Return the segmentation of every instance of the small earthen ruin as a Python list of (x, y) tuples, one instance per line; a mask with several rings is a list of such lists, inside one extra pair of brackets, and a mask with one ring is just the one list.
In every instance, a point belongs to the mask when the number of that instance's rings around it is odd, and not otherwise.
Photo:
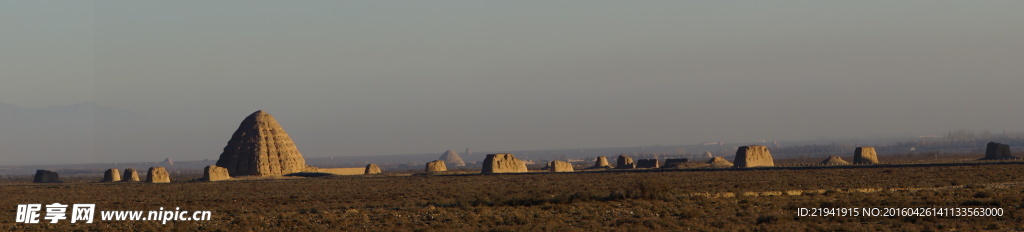
[(608, 161), (607, 157), (603, 156), (600, 156), (596, 158), (596, 160), (594, 166), (593, 166), (588, 169), (595, 169), (612, 168), (612, 167)]
[(989, 160), (1008, 159), (1012, 159), (1017, 157), (1012, 156), (1009, 145), (993, 142), (988, 142), (986, 148), (985, 156), (983, 159)]
[(737, 150), (734, 163), (734, 167), (740, 168), (763, 167), (773, 167), (774, 163), (773, 158), (766, 146), (753, 145), (739, 147)]
[(169, 174), (164, 167), (151, 167), (148, 171), (146, 181), (148, 183), (171, 183), (170, 179)]
[(365, 175), (379, 174), (383, 172), (382, 171), (378, 165), (374, 164), (369, 164), (365, 167), (364, 174)]
[(447, 171), (447, 168), (444, 160), (436, 160), (426, 163), (425, 172), (430, 173), (439, 172), (443, 172)]
[(632, 158), (626, 155), (619, 155), (617, 159), (617, 165), (614, 167), (617, 169), (631, 169), (636, 168), (636, 164)]
[(124, 182), (138, 182), (140, 181), (140, 177), (137, 171), (137, 170), (130, 168), (126, 168), (122, 178), (123, 183)]
[(226, 168), (213, 165), (204, 167), (204, 175), (202, 179), (204, 181), (218, 181), (227, 180), (231, 178), (229, 173)]
[(550, 172), (573, 172), (574, 170), (572, 164), (567, 162), (561, 161), (552, 161), (548, 164)]
[(483, 163), (482, 173), (488, 174), (491, 173), (519, 173), (528, 171), (525, 162), (516, 158), (511, 154), (488, 154)]
[(857, 147), (855, 150), (854, 158), (853, 162), (856, 164), (878, 164), (879, 162), (876, 152), (874, 147)]
[(109, 169), (104, 172), (104, 176), (102, 182), (116, 182), (121, 180), (121, 176), (119, 170), (117, 169)]
[(35, 173), (33, 183), (62, 183), (60, 182), (58, 173), (52, 171), (46, 170), (37, 170), (36, 175)]

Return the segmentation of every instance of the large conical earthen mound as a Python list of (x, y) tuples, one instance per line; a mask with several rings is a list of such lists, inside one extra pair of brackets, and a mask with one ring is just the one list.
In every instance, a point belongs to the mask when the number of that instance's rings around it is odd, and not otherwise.
[(226, 168), (231, 176), (259, 176), (282, 175), (300, 172), (310, 169), (291, 138), (272, 116), (261, 110), (253, 113), (245, 118), (226, 145), (215, 166)]
[(447, 165), (460, 167), (462, 166), (466, 166), (466, 165), (463, 159), (453, 150), (447, 150), (443, 155), (439, 157), (439, 161), (440, 160), (444, 161)]

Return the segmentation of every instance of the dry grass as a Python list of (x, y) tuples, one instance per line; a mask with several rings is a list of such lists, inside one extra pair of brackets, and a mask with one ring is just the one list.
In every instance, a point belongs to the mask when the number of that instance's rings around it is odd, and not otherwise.
[[(758, 230), (781, 231), (798, 229), (825, 230), (949, 230), (1024, 229), (1024, 197), (1022, 185), (997, 185), (1024, 181), (1024, 164), (992, 164), (991, 165), (812, 169), (802, 170), (722, 170), (555, 173), (488, 175), (339, 176), (323, 178), (303, 178), (233, 181), (210, 183), (131, 184), (121, 183), (7, 184), (0, 186), (3, 193), (0, 230), (181, 230), (332, 231), (339, 230), (458, 231), (616, 230), (633, 231), (664, 230)], [(58, 224), (13, 224), (16, 203), (97, 203), (97, 210), (150, 210), (162, 207), (213, 211), (213, 221), (195, 222), (102, 222), (86, 225), (72, 225), (65, 221)], [(944, 217), (796, 217), (796, 209), (803, 207), (951, 207), (956, 206), (1004, 207), (1006, 216), (961, 218)], [(876, 191), (864, 193), (849, 189), (889, 189), (925, 188), (919, 191)], [(823, 191), (805, 191), (798, 195), (789, 195), (797, 190), (819, 190)], [(749, 191), (759, 196), (744, 196)]]

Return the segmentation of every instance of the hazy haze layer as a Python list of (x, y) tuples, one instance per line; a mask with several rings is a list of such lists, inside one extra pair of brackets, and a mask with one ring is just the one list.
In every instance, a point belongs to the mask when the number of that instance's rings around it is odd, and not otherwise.
[[(703, 141), (745, 142), (760, 139), (796, 140), (823, 137), (857, 137), (935, 134), (957, 128), (1023, 131), (1024, 108), (1015, 105), (1024, 95), (1023, 1), (867, 1), (833, 2), (810, 1), (708, 2), (670, 1), (491, 1), (357, 2), (313, 1), (40, 2), (0, 2), (0, 26), (6, 35), (0, 38), (0, 102), (35, 109), (86, 102), (133, 113), (129, 126), (114, 126), (118, 121), (73, 124), (83, 136), (50, 137), (45, 132), (30, 139), (5, 130), (2, 158), (21, 163), (63, 160), (70, 162), (110, 162), (120, 160), (215, 159), (243, 117), (261, 108), (276, 117), (306, 156), (369, 155), (434, 152), (470, 147), (477, 151), (699, 143)], [(49, 130), (60, 122), (41, 122), (18, 126), (19, 133)], [(73, 145), (54, 148), (61, 140)]]

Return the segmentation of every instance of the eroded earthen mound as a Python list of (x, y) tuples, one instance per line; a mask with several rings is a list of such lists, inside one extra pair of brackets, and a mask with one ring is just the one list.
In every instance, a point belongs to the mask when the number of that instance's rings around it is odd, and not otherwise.
[(566, 162), (562, 161), (551, 161), (548, 165), (550, 169), (548, 169), (552, 172), (572, 172), (575, 170), (574, 169), (571, 163)]
[(33, 183), (62, 183), (60, 182), (58, 173), (52, 171), (44, 170), (37, 170), (37, 171), (34, 177)]
[(878, 164), (879, 162), (876, 152), (874, 147), (858, 147), (855, 149), (854, 160), (854, 164)]
[(146, 181), (148, 183), (170, 183), (170, 179), (169, 174), (164, 167), (151, 167), (148, 171)]
[(986, 148), (985, 159), (989, 160), (1006, 159), (1012, 159), (1017, 157), (1012, 156), (1009, 145), (993, 142), (988, 142)]
[(762, 167), (770, 167), (774, 166), (774, 161), (767, 147), (756, 145), (751, 145), (747, 146), (738, 147), (735, 158), (734, 166), (739, 168)]
[(121, 180), (121, 176), (119, 170), (117, 169), (109, 169), (104, 172), (104, 176), (102, 182), (116, 182)]
[(850, 163), (842, 159), (841, 157), (833, 155), (826, 159), (821, 162), (822, 165), (849, 165)]
[(595, 165), (587, 169), (597, 169), (608, 168), (612, 168), (612, 167), (605, 156), (600, 156), (596, 158)]
[(525, 164), (522, 160), (517, 159), (511, 154), (488, 154), (483, 163), (482, 173), (513, 173), (528, 172), (527, 168)]
[(675, 159), (666, 159), (665, 163), (660, 168), (670, 169), (673, 168), (691, 168), (704, 166), (708, 166), (707, 164), (703, 163), (694, 163), (688, 162), (689, 160), (685, 158), (677, 158)]
[(431, 173), (434, 172), (443, 172), (447, 171), (447, 168), (444, 160), (436, 160), (426, 163), (425, 172)]
[(368, 164), (365, 168), (364, 174), (367, 175), (375, 174), (379, 174), (383, 172), (382, 171), (378, 165), (374, 164)]
[(626, 155), (619, 155), (617, 159), (617, 165), (614, 167), (617, 169), (631, 169), (636, 168), (636, 164), (632, 158)]
[(447, 166), (444, 165), (444, 160), (438, 160), (440, 159), (436, 160), (430, 161), (427, 164), (427, 168), (423, 171), (429, 173), (447, 172)]
[(727, 160), (722, 157), (715, 157), (706, 162), (709, 164), (713, 167), (733, 167), (734, 165), (733, 163)]
[(130, 168), (126, 168), (124, 173), (123, 176), (122, 181), (127, 182), (138, 182), (140, 181), (140, 177), (136, 169)]
[(213, 165), (204, 167), (204, 172), (203, 181), (216, 181), (227, 180), (231, 178), (229, 173), (226, 168)]

